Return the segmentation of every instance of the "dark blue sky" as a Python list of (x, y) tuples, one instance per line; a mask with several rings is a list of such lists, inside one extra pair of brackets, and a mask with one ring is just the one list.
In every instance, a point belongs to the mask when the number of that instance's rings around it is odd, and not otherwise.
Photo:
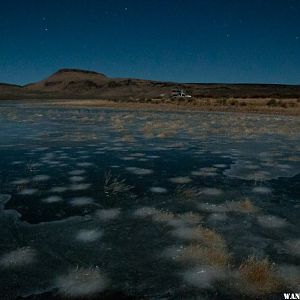
[(8, 1), (0, 0), (0, 82), (25, 83), (36, 81), (47, 76), (60, 68), (71, 67), (95, 70), (113, 77), (131, 77), (186, 82), (209, 82), (282, 83), (300, 84), (300, 0), (133, 0), (70, 0)]

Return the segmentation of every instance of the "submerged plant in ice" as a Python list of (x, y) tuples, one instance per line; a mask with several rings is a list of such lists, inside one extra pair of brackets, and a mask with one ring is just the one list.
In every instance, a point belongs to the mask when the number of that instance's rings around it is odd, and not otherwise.
[(125, 179), (120, 179), (119, 177), (113, 178), (113, 177), (111, 172), (109, 172), (105, 174), (104, 186), (104, 190), (105, 194), (110, 195), (116, 195), (120, 193), (124, 193), (128, 192), (133, 189), (133, 187), (129, 185), (127, 185)]

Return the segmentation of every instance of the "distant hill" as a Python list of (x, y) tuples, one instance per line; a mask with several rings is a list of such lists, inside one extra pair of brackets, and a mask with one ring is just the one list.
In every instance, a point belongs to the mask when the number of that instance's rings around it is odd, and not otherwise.
[(300, 85), (255, 84), (212, 84), (190, 83), (178, 83), (126, 78), (109, 78), (103, 74), (91, 71), (72, 69), (61, 69), (56, 72), (47, 78), (38, 82), (29, 84), (22, 86), (0, 83), (0, 99), (65, 99), (69, 98), (78, 99), (108, 99), (133, 100), (157, 98), (162, 96), (169, 97), (173, 89), (183, 89), (194, 97), (229, 98), (227, 97), (242, 98), (267, 98), (271, 97), (282, 98), (300, 98)]

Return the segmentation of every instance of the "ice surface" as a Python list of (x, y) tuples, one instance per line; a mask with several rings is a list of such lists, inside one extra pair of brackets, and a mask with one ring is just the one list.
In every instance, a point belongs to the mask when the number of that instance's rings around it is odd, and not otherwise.
[[(214, 297), (238, 299), (243, 298), (243, 288), (232, 291), (231, 273), (238, 272), (239, 265), (253, 255), (262, 260), (267, 257), (282, 276), (283, 290), (297, 289), (299, 249), (298, 190), (300, 169), (299, 120), (293, 117), (218, 113), (126, 111), (96, 108), (64, 108), (34, 107), (24, 103), (6, 107), (1, 102), (0, 117), (1, 138), (0, 143), (1, 164), (0, 179), (0, 233), (1, 238), (0, 257), (0, 284), (1, 296), (11, 299), (49, 291), (67, 298), (101, 298), (103, 292), (127, 291), (132, 297), (183, 299)], [(114, 177), (133, 187), (133, 192), (105, 193), (105, 176), (112, 168)]]

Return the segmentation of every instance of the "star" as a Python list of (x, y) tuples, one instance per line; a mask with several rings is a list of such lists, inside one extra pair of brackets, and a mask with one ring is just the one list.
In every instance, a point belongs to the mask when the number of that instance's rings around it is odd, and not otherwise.
[(300, 37), (298, 36), (296, 36), (295, 39), (298, 40), (300, 39)]
[(226, 34), (226, 37), (229, 38), (232, 36), (230, 34)]
[(129, 9), (126, 7), (123, 9), (126, 11)]
[(44, 28), (44, 32), (45, 30), (47, 33), (48, 29), (49, 28)]

